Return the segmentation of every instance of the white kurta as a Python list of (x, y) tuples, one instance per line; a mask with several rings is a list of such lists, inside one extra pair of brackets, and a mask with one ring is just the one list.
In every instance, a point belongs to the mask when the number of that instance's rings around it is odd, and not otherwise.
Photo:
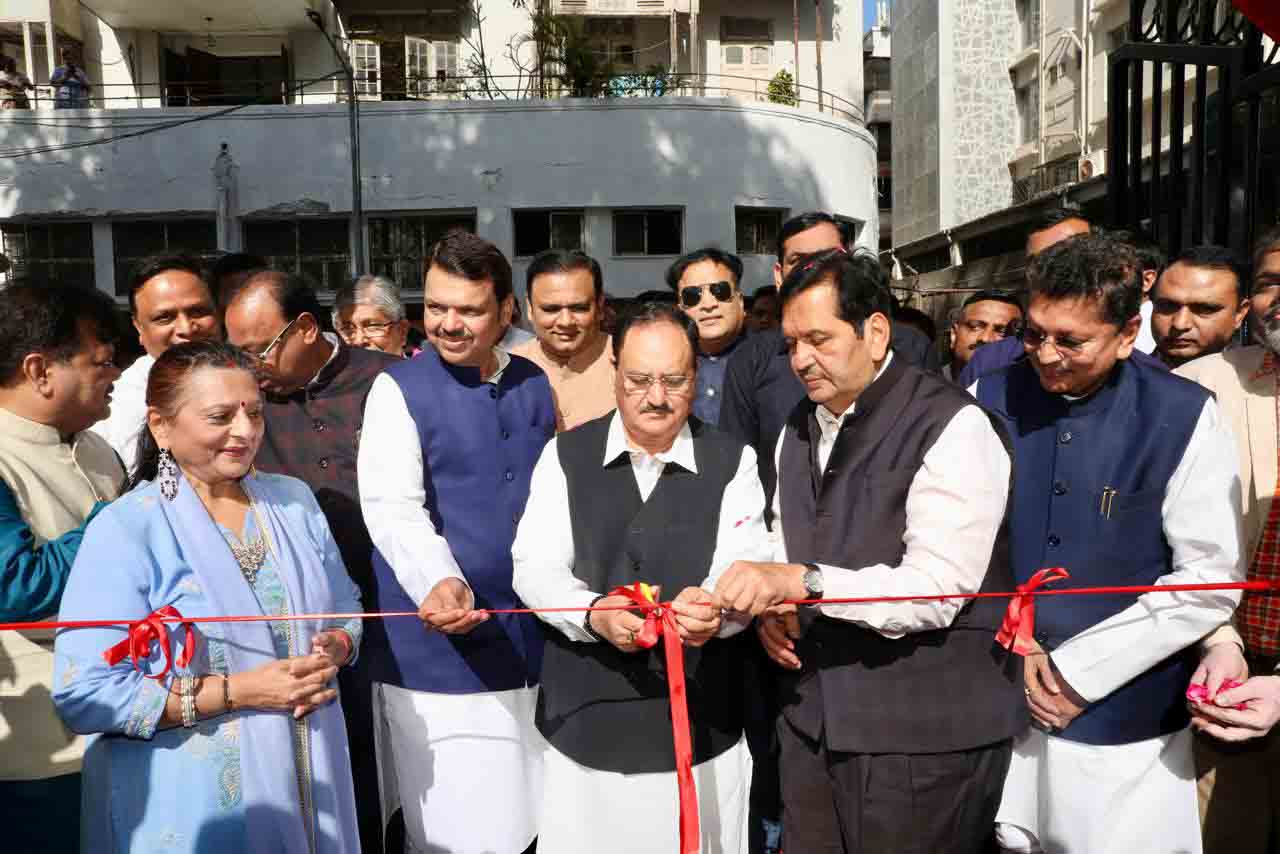
[[(409, 852), (464, 854), (520, 853), (535, 838), (541, 795), (542, 742), (533, 725), (536, 688), (468, 694), (448, 694), (416, 691), (378, 684), (374, 708), (380, 717), (377, 746), (385, 819), (402, 806)], [(379, 376), (372, 385), (366, 403), (357, 467), (362, 512), (374, 544), (390, 565), (400, 585), (413, 601), (422, 603), (436, 583), (450, 576), (466, 581), (444, 538), (435, 528), (425, 509), (422, 450), (417, 429), (398, 385), (388, 376)], [(496, 384), (511, 358), (499, 349), (497, 372), (486, 381)]]
[[(1201, 851), (1190, 730), (1126, 745), (1100, 746), (1080, 744), (1034, 731), (1018, 742), (997, 818), (997, 826), (1007, 823), (1023, 829), (1000, 828), (1003, 843), (1012, 850), (1040, 851), (1033, 841), (1015, 847), (1014, 838), (1037, 839), (1044, 850), (1100, 854), (1138, 851), (1160, 854)], [(1181, 461), (1166, 486), (1162, 509), (1165, 536), (1170, 546), (1173, 571), (1158, 579), (1157, 585), (1236, 582), (1245, 578), (1240, 530), (1238, 458), (1233, 439), (1212, 399), (1206, 402)], [(1200, 640), (1228, 620), (1240, 598), (1238, 590), (1191, 593), (1145, 593), (1129, 607), (1061, 644), (1050, 656), (1065, 680), (1085, 699), (1095, 703), (1160, 662)]]
[(113, 447), (123, 463), (127, 473), (131, 473), (136, 464), (138, 439), (146, 419), (146, 388), (150, 370), (156, 360), (149, 355), (143, 354), (117, 379), (112, 388), (110, 412), (107, 418), (92, 425), (89, 429), (103, 438)]
[[(586, 768), (547, 744), (544, 765), (543, 805), (540, 823), (539, 850), (559, 854), (646, 854), (679, 850), (679, 790), (675, 772), (629, 774)], [(513, 546), (514, 590), (529, 607), (586, 606), (604, 591), (594, 591), (573, 574), (574, 552), (567, 483), (555, 439), (543, 451), (532, 476), (530, 498)], [(694, 766), (703, 854), (745, 854), (751, 759), (744, 739), (717, 757)], [(764, 497), (753, 450), (744, 447), (737, 472), (724, 490), (718, 515), (716, 544), (703, 588), (710, 591), (733, 560), (769, 560), (773, 546), (763, 520)], [(613, 416), (601, 466), (628, 453), (641, 499), (647, 501), (667, 463), (697, 473), (692, 435), (686, 424), (667, 451), (653, 456), (628, 446), (620, 415)], [(583, 627), (582, 613), (551, 613), (538, 615), (571, 640), (583, 643), (600, 642)], [(744, 623), (724, 621), (721, 637), (740, 631)], [(673, 598), (679, 590), (663, 590), (663, 599)]]

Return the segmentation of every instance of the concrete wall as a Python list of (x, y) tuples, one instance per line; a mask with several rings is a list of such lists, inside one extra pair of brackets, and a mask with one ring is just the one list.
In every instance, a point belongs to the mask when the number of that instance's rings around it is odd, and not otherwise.
[(940, 231), (940, 207), (939, 138), (941, 127), (939, 74), (940, 70), (939, 7), (936, 0), (897, 0), (893, 10), (893, 48), (891, 62), (891, 86), (894, 134), (893, 141), (894, 184), (893, 191), (893, 244), (900, 245)]
[[(683, 208), (685, 250), (711, 244), (734, 249), (734, 206), (829, 210), (862, 222), (859, 244), (875, 248), (878, 228), (874, 188), (876, 156), (872, 139), (863, 127), (806, 109), (705, 98), (602, 100), (367, 103), (362, 106), (363, 192), (366, 213), (474, 209), (480, 232), (512, 254), (512, 209), (539, 207), (587, 208), (587, 248), (604, 262), (611, 293), (632, 294), (658, 286), (670, 258), (613, 258), (611, 209), (654, 206)], [(0, 161), (0, 218), (71, 218), (98, 222), (130, 216), (212, 215), (215, 202), (211, 170), (220, 142), (227, 142), (238, 165), (238, 217), (350, 211), (347, 111), (343, 105), (248, 108), (227, 116), (101, 146)], [(30, 126), (0, 113), (0, 149), (85, 141), (113, 133), (117, 123), (137, 122), (137, 111), (104, 111), (93, 114), (102, 127), (88, 130), (79, 116), (63, 124), (50, 112), (51, 126)], [(746, 283), (752, 288), (768, 282), (773, 256), (748, 256)], [(165, 119), (201, 115), (201, 110), (166, 110)]]

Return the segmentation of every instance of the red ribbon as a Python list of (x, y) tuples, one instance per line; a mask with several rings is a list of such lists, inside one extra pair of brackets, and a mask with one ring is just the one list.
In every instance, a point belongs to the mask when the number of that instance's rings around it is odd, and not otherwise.
[(1066, 569), (1059, 567), (1054, 568), (1043, 568), (1034, 574), (1027, 582), (1016, 587), (1016, 594), (1010, 600), (1001, 627), (996, 636), (996, 642), (1015, 653), (1025, 656), (1038, 650), (1038, 645), (1034, 639), (1034, 626), (1036, 591), (1043, 585), (1065, 579), (1070, 577)]
[(186, 629), (181, 651), (176, 660), (177, 666), (185, 668), (189, 663), (195, 650), (195, 636), (193, 624), (184, 620), (180, 612), (170, 604), (154, 611), (143, 620), (130, 622), (127, 638), (103, 652), (103, 657), (111, 667), (130, 656), (135, 669), (141, 670), (141, 661), (149, 657), (152, 640), (157, 642), (164, 660), (164, 667), (160, 672), (147, 678), (160, 680), (169, 672), (174, 662), (168, 631), (165, 622), (178, 622), (179, 626)]
[(675, 612), (665, 603), (654, 602), (650, 586), (636, 583), (631, 586), (615, 588), (608, 595), (626, 597), (644, 614), (645, 624), (633, 641), (637, 646), (648, 649), (663, 641), (668, 684), (679, 798), (679, 818), (680, 854), (697, 854), (700, 847), (700, 830), (696, 788), (692, 773), (693, 758), (682, 642), (679, 635)]

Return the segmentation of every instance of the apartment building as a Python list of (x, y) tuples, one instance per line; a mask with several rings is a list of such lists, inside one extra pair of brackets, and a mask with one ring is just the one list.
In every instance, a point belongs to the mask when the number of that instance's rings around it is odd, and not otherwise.
[[(879, 240), (876, 140), (866, 126), (862, 58), (853, 41), (863, 33), (857, 4), (794, 4), (768, 0), (558, 0), (523, 8), (506, 0), (325, 0), (156, 3), (149, 0), (5, 0), (0, 5), (0, 51), (16, 59), (38, 85), (31, 110), (0, 111), (0, 247), (19, 273), (84, 281), (117, 295), (129, 264), (152, 251), (180, 249), (206, 255), (240, 249), (265, 255), (282, 267), (305, 271), (330, 292), (358, 269), (392, 274), (410, 293), (419, 288), (423, 256), (437, 235), (454, 224), (473, 228), (513, 257), (518, 281), (530, 256), (549, 247), (582, 249), (602, 259), (608, 291), (623, 296), (662, 286), (662, 271), (680, 253), (707, 244), (738, 251), (745, 258), (747, 288), (769, 281), (776, 230), (788, 215), (811, 209), (828, 209), (852, 222), (860, 244), (875, 249)], [(47, 69), (64, 46), (77, 55), (94, 86), (89, 109), (54, 110)]]

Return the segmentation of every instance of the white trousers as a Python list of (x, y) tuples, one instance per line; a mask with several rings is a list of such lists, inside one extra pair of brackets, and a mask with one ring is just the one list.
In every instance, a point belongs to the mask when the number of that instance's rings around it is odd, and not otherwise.
[(996, 822), (996, 837), (1003, 851), (1041, 854), (1198, 854), (1202, 851), (1191, 735), (1191, 729), (1130, 744), (1105, 746), (1082, 744), (1034, 730), (1016, 740)]
[(538, 834), (537, 819), (541, 805), (543, 741), (533, 725), (537, 687), (500, 692), (458, 695), (419, 692), (378, 683), (375, 694), (375, 709), (379, 716), (377, 745), (384, 823), (398, 807), (404, 810), (407, 852), (411, 854), (521, 854)]
[[(544, 795), (538, 850), (550, 854), (670, 854), (679, 850), (679, 802), (676, 772), (632, 774), (603, 771), (580, 765), (548, 744), (544, 762)], [(715, 758), (693, 767), (700, 817), (701, 854), (747, 854), (748, 799), (752, 765), (745, 739)]]

